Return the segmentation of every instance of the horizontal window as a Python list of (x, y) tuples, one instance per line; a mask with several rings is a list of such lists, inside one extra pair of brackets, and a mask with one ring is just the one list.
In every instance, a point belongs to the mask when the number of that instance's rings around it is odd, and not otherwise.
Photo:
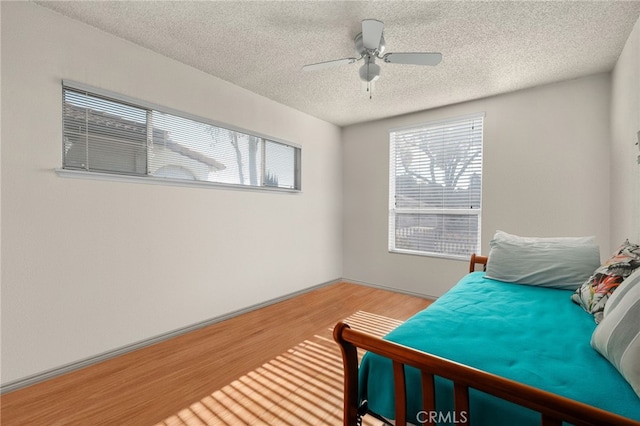
[(133, 101), (124, 96), (88, 89), (81, 85), (63, 82), (63, 169), (101, 173), (175, 180), (208, 182), (251, 187), (293, 190), (301, 190), (301, 149), (296, 146), (249, 133), (216, 125), (206, 120), (146, 106), (144, 102)]

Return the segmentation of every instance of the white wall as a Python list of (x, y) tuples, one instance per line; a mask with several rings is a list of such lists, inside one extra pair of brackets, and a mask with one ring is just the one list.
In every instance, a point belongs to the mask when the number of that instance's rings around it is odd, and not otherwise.
[(488, 254), (488, 242), (497, 229), (528, 236), (565, 236), (596, 235), (604, 254), (609, 252), (609, 134), (610, 74), (592, 76), (404, 116), (351, 126), (343, 129), (344, 181), (344, 275), (346, 279), (439, 297), (467, 271), (467, 262), (387, 253), (388, 185), (388, 129), (485, 111), (484, 138), (482, 235), (483, 253)]
[(634, 145), (637, 141), (637, 133), (640, 129), (640, 20), (638, 20), (619, 58), (612, 74), (611, 126), (612, 130), (611, 157), (611, 237), (610, 244), (613, 249), (627, 238), (633, 242), (640, 243), (640, 167), (636, 160), (640, 152), (639, 147)]
[[(2, 180), (2, 384), (9, 382), (322, 283), (342, 277), (342, 178), (340, 132), (339, 128), (249, 92), (177, 62), (27, 2), (1, 2)], [(163, 186), (61, 178), (53, 170), (61, 165), (61, 79), (70, 79), (302, 145), (303, 194), (288, 194)]]

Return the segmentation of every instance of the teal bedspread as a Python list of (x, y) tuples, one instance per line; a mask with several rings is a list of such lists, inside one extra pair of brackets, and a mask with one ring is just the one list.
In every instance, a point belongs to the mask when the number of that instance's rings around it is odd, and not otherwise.
[[(590, 346), (590, 338), (595, 326), (593, 318), (570, 300), (571, 291), (505, 283), (484, 278), (484, 272), (475, 272), (466, 276), (453, 288), (430, 306), (387, 335), (386, 339), (449, 359), (635, 419), (640, 420), (640, 399), (613, 366)], [(360, 399), (368, 401), (369, 410), (390, 419), (394, 418), (394, 403), (391, 361), (371, 353), (366, 353), (362, 361), (359, 372)], [(539, 425), (539, 414), (472, 389), (470, 395), (470, 420), (472, 425)], [(408, 420), (417, 425), (416, 415), (421, 408), (420, 380), (418, 371), (407, 366)], [(437, 377), (437, 408), (444, 423), (454, 424), (457, 419), (445, 417), (453, 410), (451, 382)]]

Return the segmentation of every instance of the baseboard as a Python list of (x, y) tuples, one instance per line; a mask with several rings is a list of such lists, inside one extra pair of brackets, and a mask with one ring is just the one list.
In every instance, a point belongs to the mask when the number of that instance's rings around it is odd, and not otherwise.
[(439, 297), (431, 295), (422, 293), (413, 292), (396, 288), (368, 282), (350, 279), (348, 278), (343, 278), (341, 282), (351, 283), (364, 286), (378, 289), (392, 292), (396, 293), (405, 294), (410, 296), (417, 297), (430, 300), (435, 300)]
[(334, 280), (325, 282), (263, 302), (197, 323), (165, 333), (134, 343), (71, 363), (4, 384), (0, 386), (0, 395), (20, 389), (94, 364), (167, 340), (214, 324), (259, 309), (290, 299), (326, 286), (345, 281), (341, 279)]

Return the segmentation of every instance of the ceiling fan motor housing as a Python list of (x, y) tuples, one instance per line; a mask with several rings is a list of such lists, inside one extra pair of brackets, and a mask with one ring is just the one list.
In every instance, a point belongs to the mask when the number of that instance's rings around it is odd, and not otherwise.
[(379, 45), (376, 50), (367, 50), (364, 46), (363, 37), (361, 32), (354, 38), (355, 46), (355, 51), (358, 56), (365, 56), (369, 54), (373, 56), (380, 55), (384, 52), (386, 44), (383, 36), (381, 36)]

